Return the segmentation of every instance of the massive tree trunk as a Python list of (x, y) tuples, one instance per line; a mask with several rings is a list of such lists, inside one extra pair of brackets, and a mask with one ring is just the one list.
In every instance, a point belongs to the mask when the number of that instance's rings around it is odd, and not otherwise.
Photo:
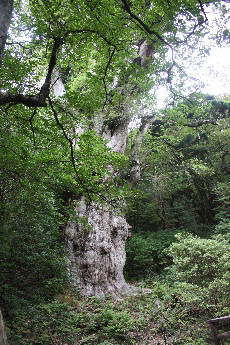
[[(117, 296), (128, 295), (136, 292), (136, 289), (125, 282), (123, 271), (126, 257), (125, 250), (125, 242), (130, 234), (130, 227), (123, 216), (124, 212), (125, 204), (122, 202), (116, 205), (116, 210), (108, 204), (99, 205), (94, 203), (86, 202), (83, 196), (75, 209), (77, 217), (79, 217), (79, 222), (69, 222), (65, 231), (67, 237), (70, 259), (70, 269), (71, 279), (74, 286), (83, 296), (103, 296), (108, 295)], [(115, 122), (119, 122), (114, 127), (111, 123), (105, 127), (102, 135), (109, 140), (107, 145), (114, 151), (122, 153), (125, 151), (128, 132), (129, 119), (125, 118), (117, 118)]]
[(89, 226), (80, 222), (70, 222), (66, 229), (66, 234), (68, 238), (68, 242), (70, 255), (70, 270), (72, 282), (82, 295), (87, 296), (104, 296), (108, 294), (115, 296), (126, 295), (130, 289), (123, 276), (123, 269), (125, 262), (125, 241), (129, 234), (129, 226), (124, 217), (108, 209), (106, 205), (87, 204), (83, 197), (76, 209), (77, 216), (87, 218)]
[[(140, 290), (127, 284), (124, 278), (123, 271), (126, 259), (125, 244), (126, 240), (130, 235), (130, 227), (124, 216), (125, 210), (125, 201), (119, 201), (115, 207), (112, 207), (108, 199), (107, 203), (99, 204), (92, 202), (81, 196), (75, 209), (75, 213), (77, 221), (69, 221), (65, 229), (65, 233), (69, 254), (69, 271), (72, 284), (83, 296), (105, 296), (105, 295), (120, 296), (134, 294)], [(123, 101), (114, 109), (118, 114), (115, 118), (108, 118), (103, 122), (103, 114), (99, 115), (99, 119), (95, 115), (94, 128), (97, 133), (107, 140), (108, 146), (113, 152), (124, 153), (127, 145), (128, 128), (132, 118), (129, 101), (130, 95), (136, 87), (136, 84), (128, 83), (130, 76), (130, 70), (126, 75), (122, 76), (122, 81), (118, 81), (115, 89), (120, 90), (122, 85), (122, 97)], [(134, 185), (140, 177), (139, 151), (142, 139), (150, 123), (150, 119), (145, 118), (141, 125), (136, 140), (132, 156), (132, 161), (133, 165), (130, 172), (130, 186)], [(56, 82), (52, 87), (55, 97), (62, 96), (65, 92), (65, 88), (57, 72), (55, 76)], [(149, 57), (149, 54), (145, 54), (144, 48), (140, 53), (141, 62), (143, 57)], [(75, 134), (82, 134), (83, 128), (74, 128)], [(77, 148), (77, 143), (74, 139), (71, 146)], [(139, 64), (146, 67), (150, 60)], [(112, 167), (108, 167), (111, 173)], [(150, 47), (145, 45), (150, 51)]]
[[(74, 210), (77, 221), (69, 221), (65, 229), (65, 233), (69, 254), (69, 271), (72, 284), (83, 296), (100, 296), (111, 295), (116, 297), (138, 293), (140, 290), (126, 283), (123, 272), (126, 259), (125, 245), (127, 238), (131, 235), (130, 227), (124, 216), (126, 209), (125, 201), (119, 200), (115, 207), (110, 205), (109, 194), (107, 202), (100, 204), (89, 201), (83, 196), (78, 199), (78, 203)], [(102, 114), (95, 115), (94, 124), (95, 131), (107, 141), (107, 146), (113, 151), (119, 153), (124, 153), (127, 145), (128, 132), (128, 128), (132, 118), (130, 100), (130, 96), (136, 84), (128, 83), (130, 76), (129, 70), (123, 81), (117, 82), (117, 89), (120, 90), (122, 84), (122, 96), (123, 100), (114, 110), (118, 116), (110, 118)], [(132, 154), (132, 166), (129, 180), (130, 186), (136, 184), (140, 177), (140, 170), (139, 153), (142, 139), (152, 120), (152, 116), (143, 118), (137, 135)], [(75, 133), (82, 134), (83, 128), (74, 128)], [(60, 94), (58, 88), (53, 88), (54, 94), (58, 97)], [(60, 78), (57, 78), (59, 87), (62, 83)], [(108, 167), (108, 170), (113, 171), (113, 167)], [(78, 142), (74, 142), (75, 149)], [(61, 87), (62, 92), (65, 87)], [(109, 110), (113, 107), (108, 106)]]

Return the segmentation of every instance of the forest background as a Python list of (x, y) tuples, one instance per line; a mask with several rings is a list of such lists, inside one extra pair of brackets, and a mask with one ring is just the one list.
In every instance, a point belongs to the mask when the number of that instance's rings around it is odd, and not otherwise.
[[(229, 174), (229, 114), (230, 108), (228, 91), (220, 98), (201, 93), (197, 80), (189, 81), (183, 67), (191, 56), (201, 57), (208, 53), (205, 39), (208, 35), (219, 46), (228, 46), (230, 37), (227, 24), (229, 18), (228, 1), (200, 1), (194, 0), (172, 1), (86, 1), (19, 1), (5, 0), (0, 2), (0, 154), (1, 168), (0, 193), (1, 243), (0, 254), (1, 306), (9, 344), (38, 345), (63, 344), (90, 345), (147, 344), (201, 345), (210, 343), (209, 334), (205, 321), (210, 318), (229, 314), (230, 301)], [(163, 85), (168, 89), (168, 102), (162, 110), (156, 108), (157, 90)], [(218, 25), (211, 29), (208, 17), (217, 13)], [(100, 260), (104, 267), (102, 282), (96, 278)], [(126, 239), (126, 263), (123, 278), (124, 244)], [(103, 245), (97, 234), (103, 234), (107, 242)], [(89, 247), (94, 248), (93, 259), (89, 255)]]

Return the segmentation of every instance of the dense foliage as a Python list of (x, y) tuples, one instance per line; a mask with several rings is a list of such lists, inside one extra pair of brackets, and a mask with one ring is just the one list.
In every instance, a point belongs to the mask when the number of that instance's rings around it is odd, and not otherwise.
[[(143, 149), (143, 176), (140, 186), (142, 193), (137, 195), (137, 201), (131, 206), (130, 215), (130, 221), (134, 224), (134, 228), (141, 228), (148, 231), (154, 231), (162, 227), (165, 229), (182, 228), (204, 235), (212, 230), (209, 228), (216, 224), (217, 211), (228, 207), (228, 196), (229, 153), (228, 149), (229, 133), (229, 102), (207, 101), (205, 96), (198, 96), (194, 99), (192, 98), (159, 115), (159, 120), (154, 121), (151, 132), (146, 139), (146, 145)], [(224, 110), (219, 111), (220, 104)]]
[(128, 272), (131, 266), (135, 267), (134, 276), (136, 270), (142, 274), (148, 272), (142, 268), (158, 270), (163, 262), (168, 263), (170, 258), (162, 260), (165, 256), (163, 248), (170, 245), (178, 231), (189, 232), (206, 238), (211, 236), (215, 233), (227, 233), (229, 229), (228, 209), (229, 205), (229, 153), (228, 149), (229, 135), (229, 103), (215, 100), (209, 100), (210, 97), (198, 95), (159, 115), (159, 120), (155, 120), (143, 146), (143, 158), (142, 163), (143, 177), (136, 190), (136, 197), (131, 200), (128, 213), (129, 221), (133, 226), (134, 236), (129, 240), (127, 248), (128, 258)]
[[(158, 1), (135, 0), (65, 1), (10, 0), (4, 2), (8, 6), (5, 17), (0, 14), (0, 238), (0, 282), (1, 309), (4, 315), (10, 344), (28, 345), (75, 344), (89, 345), (152, 344), (162, 342), (166, 344), (201, 345), (206, 343), (207, 329), (199, 324), (207, 318), (229, 312), (229, 231), (230, 221), (228, 211), (230, 198), (229, 177), (229, 101), (197, 93), (184, 97), (183, 82), (186, 78), (175, 58), (188, 48), (192, 50), (208, 30), (206, 7), (221, 8), (226, 15), (226, 1), (200, 1), (196, 0)], [(133, 229), (127, 245), (126, 275), (141, 288), (150, 287), (149, 294), (133, 296), (122, 301), (100, 300), (95, 298), (83, 299), (71, 290), (69, 284), (67, 252), (63, 230), (67, 222), (75, 217), (72, 210), (82, 194), (88, 202), (108, 203), (113, 210), (119, 200), (127, 204), (126, 215)], [(132, 117), (132, 113), (143, 110), (143, 104), (152, 104), (148, 94), (163, 84), (167, 84), (174, 97), (167, 109), (158, 112), (149, 107), (147, 112), (152, 123), (139, 152), (142, 177), (134, 189), (129, 182), (130, 168), (133, 164), (132, 147), (138, 134), (136, 128), (130, 135), (128, 148), (124, 155), (111, 151), (100, 134), (107, 125), (112, 132), (111, 123)], [(215, 35), (219, 43), (228, 39), (230, 33), (222, 24)], [(205, 52), (206, 47), (200, 47), (200, 55)], [(174, 92), (179, 80), (181, 89)], [(148, 49), (143, 55), (143, 42)], [(0, 3), (0, 10), (4, 11), (4, 6)]]

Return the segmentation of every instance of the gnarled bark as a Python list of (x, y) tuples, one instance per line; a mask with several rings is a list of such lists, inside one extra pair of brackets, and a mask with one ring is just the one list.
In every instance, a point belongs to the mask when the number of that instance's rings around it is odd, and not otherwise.
[[(122, 205), (117, 205), (117, 209), (113, 209), (108, 205), (100, 205), (88, 202), (82, 197), (75, 210), (77, 216), (79, 220), (78, 222), (69, 222), (65, 230), (69, 250), (70, 264), (69, 268), (72, 282), (75, 288), (77, 288), (82, 295), (87, 296), (103, 296), (107, 295), (118, 296), (129, 294), (132, 289), (125, 281), (123, 274), (123, 269), (126, 257), (125, 250), (125, 242), (129, 235), (129, 226), (121, 212)], [(110, 121), (104, 126), (102, 135), (108, 140), (108, 146), (114, 151), (122, 153), (125, 151), (128, 131), (129, 118), (117, 118)]]
[[(79, 290), (82, 295), (87, 296), (104, 296), (109, 294), (113, 296), (118, 296), (127, 294), (132, 289), (125, 281), (123, 274), (123, 269), (125, 262), (125, 242), (129, 234), (129, 226), (123, 216), (114, 213), (114, 211), (110, 211), (106, 205), (87, 204), (83, 197), (76, 208), (76, 212), (79, 218), (79, 222), (69, 222), (65, 231), (67, 236), (70, 255), (70, 272), (73, 286)], [(87, 220), (87, 224), (80, 220)]]

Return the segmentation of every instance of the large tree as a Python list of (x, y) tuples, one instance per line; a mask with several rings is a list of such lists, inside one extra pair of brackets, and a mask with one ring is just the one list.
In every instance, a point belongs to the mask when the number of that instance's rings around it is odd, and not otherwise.
[[(124, 217), (124, 196), (120, 193), (119, 164), (125, 151), (129, 125), (140, 101), (153, 86), (157, 86), (162, 80), (162, 71), (166, 82), (170, 82), (174, 69), (178, 67), (173, 55), (179, 45), (187, 47), (189, 40), (200, 35), (207, 22), (206, 6), (211, 1), (189, 0), (178, 1), (114, 0), (89, 1), (83, 0), (76, 2), (70, 0), (60, 1), (55, 0), (43, 1), (33, 0), (29, 1), (15, 1), (10, 33), (9, 27), (13, 5), (12, 1), (3, 1), (1, 5), (6, 16), (0, 16), (1, 38), (1, 78), (0, 103), (2, 116), (12, 113), (17, 124), (26, 123), (31, 132), (31, 146), (35, 152), (44, 152), (48, 142), (44, 139), (43, 145), (38, 146), (36, 141), (37, 129), (36, 121), (43, 125), (39, 135), (47, 130), (47, 123), (57, 127), (57, 136), (61, 133), (66, 144), (63, 150), (68, 146), (68, 160), (72, 169), (69, 186), (60, 192), (65, 202), (72, 205), (75, 217), (71, 218), (65, 228), (70, 258), (70, 271), (73, 283), (83, 295), (103, 295), (108, 294), (119, 295), (131, 291), (123, 276), (123, 268), (125, 260), (125, 241), (129, 233), (129, 227)], [(130, 176), (133, 184), (138, 178), (139, 174), (138, 152), (142, 136), (149, 125), (149, 121), (143, 121), (133, 149)], [(105, 146), (105, 142), (110, 149), (110, 154)]]

